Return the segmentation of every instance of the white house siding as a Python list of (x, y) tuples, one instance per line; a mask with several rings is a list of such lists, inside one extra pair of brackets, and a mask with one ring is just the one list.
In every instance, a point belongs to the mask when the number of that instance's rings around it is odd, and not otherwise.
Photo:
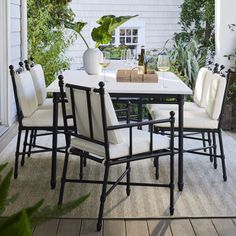
[[(22, 50), (21, 39), (22, 35), (21, 18), (21, 0), (11, 0), (10, 3), (10, 31), (10, 39), (9, 44), (10, 42), (9, 49), (10, 50), (9, 55), (10, 63), (16, 67), (18, 67), (18, 64), (21, 59), (22, 61)], [(11, 107), (10, 105), (9, 118), (9, 122), (11, 123), (15, 118), (16, 112), (15, 101), (13, 91), (14, 90), (10, 89), (10, 98), (9, 96)]]
[[(183, 0), (135, 0), (72, 0), (71, 6), (76, 15), (77, 20), (88, 22), (88, 25), (83, 29), (83, 34), (91, 46), (94, 46), (90, 36), (91, 30), (95, 24), (96, 20), (100, 18), (101, 16), (110, 14), (119, 15), (135, 15), (140, 15), (133, 20), (144, 23), (145, 45), (146, 49), (162, 48), (167, 39), (171, 39), (174, 33), (179, 31), (180, 27), (178, 24), (180, 11), (179, 7), (183, 1)], [(75, 68), (81, 67), (83, 53), (86, 48), (81, 39), (78, 39), (68, 51), (66, 55), (72, 58), (71, 68)]]

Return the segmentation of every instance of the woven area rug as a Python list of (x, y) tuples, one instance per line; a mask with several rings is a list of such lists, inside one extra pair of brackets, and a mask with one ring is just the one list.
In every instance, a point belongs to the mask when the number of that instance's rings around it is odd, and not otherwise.
[[(175, 217), (206, 216), (236, 216), (236, 139), (232, 135), (224, 133), (223, 137), (225, 149), (228, 181), (223, 183), (221, 164), (219, 161), (217, 171), (210, 162), (208, 157), (189, 154), (184, 154), (184, 178), (185, 184), (183, 192), (179, 192), (176, 186), (175, 193)], [(63, 162), (63, 155), (59, 154), (58, 158), (57, 179), (58, 182), (56, 190), (50, 190), (50, 176), (51, 162), (50, 153), (45, 153), (41, 154), (34, 154), (31, 158), (27, 159), (24, 167), (19, 167), (19, 175), (17, 180), (12, 180), (10, 195), (19, 194), (17, 201), (6, 209), (5, 215), (13, 213), (19, 208), (28, 206), (33, 204), (40, 199), (44, 198), (47, 204), (56, 204), (58, 200)], [(124, 186), (118, 186), (108, 197), (105, 206), (105, 212), (104, 217), (111, 218), (139, 218), (144, 217), (148, 218), (169, 216), (169, 190), (165, 188), (141, 187), (132, 186), (131, 191), (131, 195), (127, 198)], [(65, 193), (65, 202), (74, 199), (87, 193), (91, 193), (89, 199), (79, 208), (72, 211), (67, 217), (96, 218), (98, 213), (101, 185), (81, 184), (66, 184)], [(137, 181), (156, 182), (154, 175), (154, 168), (151, 160), (146, 160), (141, 162), (132, 163), (132, 168), (131, 181)], [(84, 178), (96, 179), (97, 180), (103, 178), (104, 167), (89, 160), (84, 171)], [(0, 154), (0, 162), (3, 163), (7, 161), (10, 167), (14, 167), (14, 156), (16, 137), (11, 142)], [(159, 182), (167, 182), (169, 173), (169, 157), (162, 157), (160, 160), (160, 178)], [(79, 158), (71, 156), (69, 163), (68, 176), (73, 177), (78, 177), (79, 173)], [(121, 165), (112, 168), (110, 172), (110, 179), (114, 179), (118, 177), (125, 167)], [(51, 143), (51, 139), (41, 137), (38, 142), (42, 145), (46, 145)], [(187, 140), (184, 146), (190, 148), (199, 144), (198, 142)], [(177, 157), (176, 155), (175, 176), (177, 182)], [(62, 145), (64, 140), (62, 135), (59, 139)]]

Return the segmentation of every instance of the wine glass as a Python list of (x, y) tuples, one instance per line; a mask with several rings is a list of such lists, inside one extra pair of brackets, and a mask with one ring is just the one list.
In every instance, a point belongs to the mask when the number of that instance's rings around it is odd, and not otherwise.
[(121, 55), (120, 59), (124, 64), (126, 61), (126, 49), (122, 49), (121, 51)]
[(100, 58), (100, 62), (98, 63), (102, 66), (103, 72), (104, 79), (103, 77), (104, 82), (108, 82), (108, 80), (106, 80), (105, 73), (105, 69), (109, 66), (110, 62), (110, 53), (106, 51), (103, 51), (103, 57)]
[(158, 57), (157, 65), (157, 69), (162, 72), (163, 88), (165, 88), (166, 87), (164, 81), (164, 72), (168, 71), (170, 68), (170, 61), (168, 56), (165, 52), (161, 54)]

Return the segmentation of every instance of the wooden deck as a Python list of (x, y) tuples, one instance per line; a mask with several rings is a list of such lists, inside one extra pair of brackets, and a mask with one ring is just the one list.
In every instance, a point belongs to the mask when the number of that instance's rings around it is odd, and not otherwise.
[(96, 232), (96, 220), (78, 219), (53, 219), (35, 228), (33, 232), (33, 236), (195, 236), (193, 235), (202, 236), (236, 236), (236, 218), (210, 218), (204, 219), (200, 219), (174, 219), (144, 220), (104, 220), (103, 227), (100, 232)]

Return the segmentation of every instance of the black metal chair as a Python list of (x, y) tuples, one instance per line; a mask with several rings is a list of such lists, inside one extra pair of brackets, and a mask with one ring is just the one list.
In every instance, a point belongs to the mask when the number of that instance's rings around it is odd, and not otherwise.
[[(47, 109), (38, 109), (38, 102), (36, 94), (35, 89), (31, 75), (29, 71), (23, 69), (22, 64), (24, 63), (20, 63), (21, 67), (15, 71), (12, 65), (9, 66), (13, 87), (14, 95), (16, 104), (18, 123), (19, 123), (18, 130), (18, 135), (15, 155), (15, 159), (14, 178), (17, 178), (18, 174), (18, 165), (20, 155), (21, 157), (21, 165), (23, 166), (25, 162), (25, 155), (29, 155), (33, 153), (46, 152), (52, 151), (52, 148), (38, 145), (32, 141), (36, 136), (35, 132), (40, 131), (37, 136), (51, 135), (54, 128), (53, 125), (53, 110)], [(58, 130), (63, 133), (64, 130), (64, 124), (61, 111), (58, 118)], [(23, 150), (20, 152), (22, 131), (25, 131), (25, 135), (23, 145)], [(56, 167), (52, 163), (51, 170), (51, 174), (53, 180), (56, 173)], [(64, 149), (66, 147), (60, 147), (56, 150), (60, 152), (65, 152)], [(51, 180), (51, 188), (55, 188), (56, 183)], [(29, 143), (28, 138), (29, 132), (31, 132)], [(30, 148), (27, 150), (27, 146)]]
[[(65, 182), (82, 183), (89, 183), (102, 184), (102, 191), (100, 201), (100, 207), (98, 216), (97, 229), (99, 232), (101, 230), (103, 215), (103, 211), (106, 198), (117, 185), (126, 185), (126, 194), (130, 195), (130, 185), (142, 186), (165, 187), (170, 188), (170, 214), (174, 214), (174, 112), (171, 112), (167, 119), (149, 121), (124, 124), (119, 124), (109, 94), (105, 91), (103, 82), (99, 82), (99, 88), (94, 89), (70, 84), (65, 85), (66, 95), (71, 97), (71, 107), (74, 124), (74, 132), (68, 129), (66, 110), (64, 100), (64, 87), (63, 76), (59, 75), (59, 84), (61, 93), (62, 107), (64, 121), (66, 140), (67, 145), (61, 182), (61, 186), (59, 200), (60, 205), (63, 201)], [(134, 183), (130, 181), (130, 166), (133, 161), (137, 161), (164, 155), (170, 156), (170, 176), (169, 183), (164, 184), (142, 183)], [(84, 180), (81, 174), (79, 179), (72, 179), (67, 176), (67, 169), (70, 154), (77, 155), (80, 159), (81, 164), (84, 158), (92, 160), (105, 166), (104, 176), (103, 180)], [(108, 178), (111, 166), (126, 164), (125, 172), (115, 181), (109, 181)], [(153, 126), (160, 123), (169, 123), (171, 134), (170, 138), (153, 133)], [(150, 132), (136, 129), (140, 125), (149, 126)], [(83, 171), (83, 165), (80, 164), (80, 171)], [(108, 183), (112, 185), (108, 190), (107, 188)], [(126, 176), (126, 181), (121, 180)]]
[[(184, 152), (208, 156), (212, 156), (214, 163), (213, 163), (215, 170), (217, 167), (217, 158), (221, 158), (223, 176), (223, 180), (227, 181), (226, 167), (225, 162), (225, 157), (223, 145), (221, 123), (222, 123), (224, 107), (228, 91), (228, 87), (230, 82), (231, 74), (229, 69), (226, 79), (224, 75), (216, 73), (212, 73), (209, 91), (209, 95), (207, 107), (202, 111), (184, 111), (184, 130), (185, 134), (184, 138), (202, 141), (202, 137), (188, 136), (188, 133), (194, 132), (202, 134), (207, 133), (208, 137), (209, 145), (201, 147), (189, 149), (185, 149)], [(157, 110), (151, 114), (153, 119), (159, 119), (167, 113), (163, 110)], [(155, 132), (160, 132), (164, 133), (168, 131), (168, 127), (156, 125), (155, 128)], [(218, 155), (217, 148), (216, 135), (218, 135), (220, 152)], [(158, 176), (158, 166), (159, 168), (158, 157), (154, 164), (157, 168), (157, 178)], [(178, 126), (178, 119), (176, 123), (175, 130)], [(206, 150), (210, 150), (210, 152), (201, 152)], [(219, 72), (218, 70), (214, 70), (215, 72)], [(223, 68), (221, 66), (221, 71)]]

